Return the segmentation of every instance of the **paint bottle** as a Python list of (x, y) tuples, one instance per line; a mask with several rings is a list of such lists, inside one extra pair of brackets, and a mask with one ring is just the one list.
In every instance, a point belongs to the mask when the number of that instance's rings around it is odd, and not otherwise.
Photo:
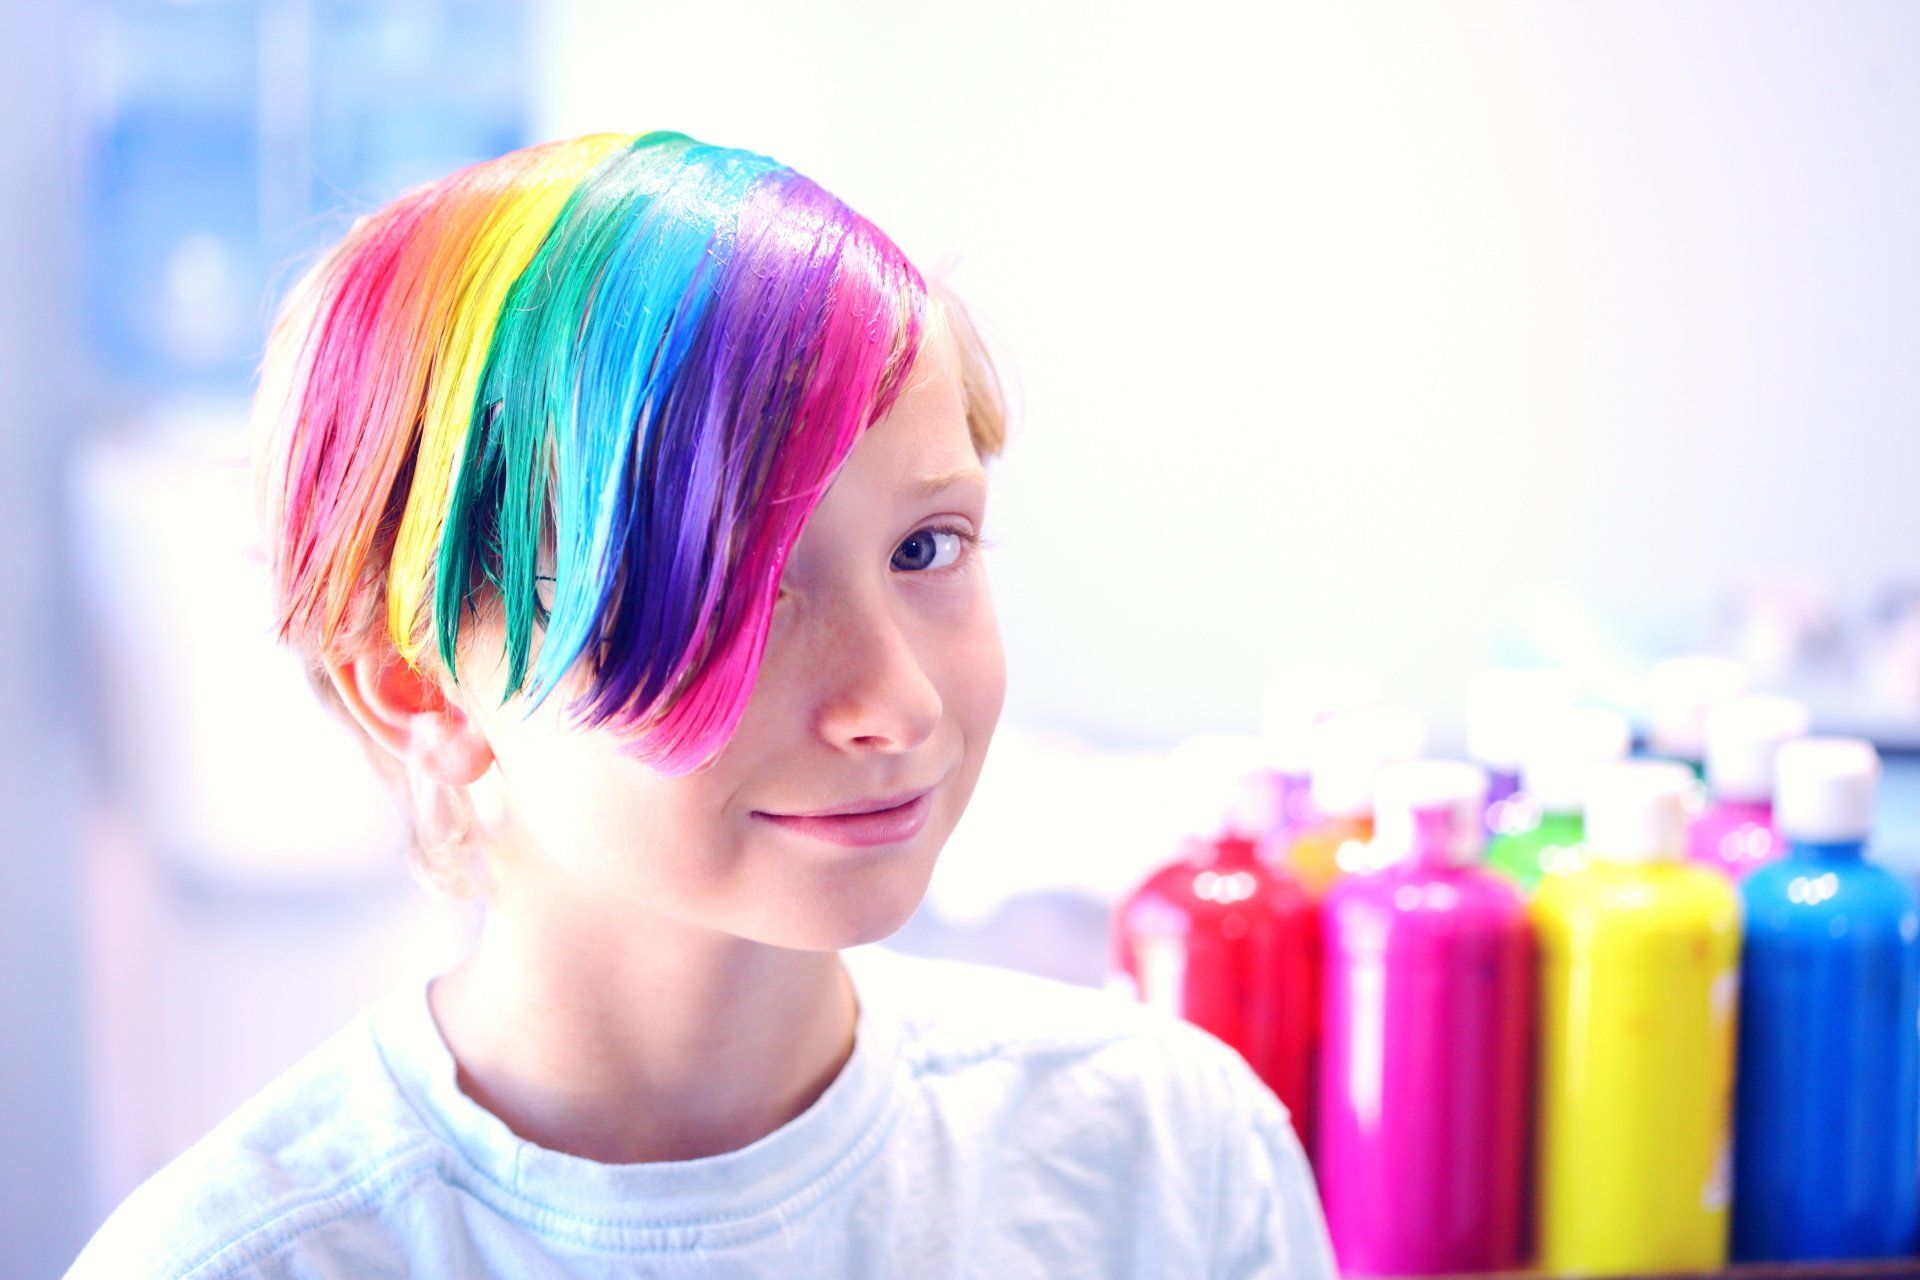
[(1714, 704), (1747, 690), (1749, 679), (1748, 666), (1735, 659), (1705, 654), (1676, 657), (1654, 664), (1647, 681), (1648, 711), (1647, 754), (1656, 757), (1681, 761), (1692, 767), (1697, 779), (1705, 778), (1706, 714)]
[(1261, 705), (1261, 733), (1267, 752), (1266, 786), (1270, 789), (1271, 823), (1264, 835), (1277, 849), (1315, 821), (1311, 801), (1311, 744), (1314, 727), (1335, 714), (1380, 704), (1385, 688), (1377, 675), (1359, 668), (1336, 665), (1300, 665), (1281, 672), (1263, 690)]
[(1520, 790), (1522, 761), (1541, 720), (1553, 712), (1572, 706), (1578, 690), (1573, 677), (1567, 672), (1545, 668), (1487, 668), (1473, 674), (1468, 683), (1465, 723), (1467, 757), (1488, 770), (1488, 831), (1500, 830), (1498, 810)]
[(1371, 869), (1369, 847), (1373, 834), (1373, 789), (1377, 773), (1385, 763), (1415, 759), (1424, 747), (1425, 723), (1421, 715), (1404, 707), (1383, 706), (1358, 709), (1331, 716), (1314, 727), (1311, 737), (1311, 802), (1315, 818), (1284, 845), (1280, 859), (1315, 900), (1341, 875)]
[(1805, 738), (1778, 749), (1775, 813), (1789, 849), (1783, 858), (1750, 874), (1741, 885), (1747, 921), (1742, 984), (1732, 1250), (1736, 1261), (1796, 1261), (1912, 1255), (1920, 1229), (1920, 924), (1913, 892), (1900, 877), (1865, 858), (1880, 767), (1872, 745), (1859, 739)]
[(1235, 748), (1220, 735), (1208, 735), (1178, 747), (1168, 768), (1190, 831), (1176, 840), (1176, 859), (1152, 872), (1117, 904), (1109, 922), (1109, 972), (1112, 983), (1148, 1003), (1202, 1027), (1235, 1048), (1288, 1108), (1303, 1142), (1309, 1140), (1313, 1045), (1318, 1029), (1320, 943), (1317, 907), (1291, 874), (1263, 859), (1237, 808), (1244, 776)]
[(1524, 896), (1515, 886), (1478, 866), (1484, 843), (1485, 770), (1464, 762), (1423, 760), (1383, 766), (1377, 783), (1375, 851), (1386, 863), (1372, 874), (1345, 877), (1331, 886), (1323, 905), (1324, 965), (1316, 1172), (1334, 1247), (1343, 1275), (1385, 1276), (1509, 1270), (1524, 1264), (1535, 958)]
[(1706, 762), (1709, 803), (1689, 827), (1689, 857), (1697, 863), (1712, 866), (1738, 878), (1779, 857), (1785, 848), (1773, 820), (1774, 759), (1783, 743), (1807, 735), (1811, 724), (1808, 706), (1792, 699), (1760, 694), (1740, 694), (1715, 703), (1706, 713)]
[(1683, 860), (1685, 806), (1696, 780), (1680, 763), (1641, 760), (1595, 769), (1587, 786), (1588, 861), (1574, 873), (1544, 877), (1531, 904), (1541, 956), (1538, 1144), (1538, 1266), (1550, 1272), (1600, 1274), (1719, 1268), (1727, 1253), (1731, 1119), (1740, 931), (1740, 903), (1727, 877)]
[(1570, 707), (1543, 715), (1530, 739), (1522, 764), (1522, 788), (1497, 814), (1499, 826), (1487, 850), (1487, 866), (1531, 893), (1545, 874), (1576, 870), (1585, 854), (1584, 785), (1595, 767), (1623, 760), (1631, 748), (1631, 726), (1623, 715), (1602, 708)]

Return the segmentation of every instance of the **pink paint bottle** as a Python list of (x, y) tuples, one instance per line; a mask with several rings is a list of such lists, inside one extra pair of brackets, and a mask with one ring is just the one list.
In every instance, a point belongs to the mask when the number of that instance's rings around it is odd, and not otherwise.
[(1758, 694), (1732, 695), (1710, 707), (1705, 714), (1705, 764), (1709, 803), (1688, 828), (1689, 859), (1739, 877), (1784, 855), (1785, 845), (1775, 826), (1772, 807), (1775, 758), (1783, 743), (1807, 735), (1812, 724), (1808, 706), (1793, 699)]
[(1348, 1276), (1416, 1275), (1517, 1269), (1525, 1261), (1528, 1207), (1530, 1072), (1534, 1018), (1534, 940), (1520, 889), (1481, 867), (1486, 771), (1462, 762), (1419, 760), (1383, 767), (1376, 788), (1376, 852), (1390, 862), (1368, 874), (1345, 877), (1330, 888), (1323, 910), (1323, 1004), (1318, 1086), (1316, 1171), (1339, 1267)]

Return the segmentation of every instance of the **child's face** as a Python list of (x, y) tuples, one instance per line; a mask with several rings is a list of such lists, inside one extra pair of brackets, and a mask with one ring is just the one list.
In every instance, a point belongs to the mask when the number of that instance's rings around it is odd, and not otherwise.
[[(524, 720), (524, 701), (499, 707), (502, 673), (476, 663), (463, 704), (484, 735), (498, 769), (482, 781), (505, 811), (492, 865), (497, 902), (527, 887), (526, 902), (558, 896), (615, 918), (639, 908), (774, 945), (825, 951), (883, 938), (905, 923), (923, 896), (937, 856), (968, 803), (1003, 704), (1005, 663), (983, 559), (961, 539), (928, 533), (929, 525), (981, 531), (988, 492), (968, 431), (952, 349), (930, 344), (892, 412), (868, 429), (814, 512), (788, 560), (755, 686), (735, 735), (709, 767), (681, 777), (666, 777), (622, 755), (610, 731), (583, 731), (565, 722), (559, 693)], [(928, 818), (916, 834), (892, 844), (847, 846), (797, 831), (762, 815), (818, 812), (931, 787)], [(912, 482), (954, 471), (971, 477), (934, 494), (915, 493)]]

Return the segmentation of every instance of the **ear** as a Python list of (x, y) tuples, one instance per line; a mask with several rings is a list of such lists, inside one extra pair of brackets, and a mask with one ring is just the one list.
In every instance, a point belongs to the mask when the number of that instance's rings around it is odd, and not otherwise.
[(349, 662), (327, 664), (327, 669), (346, 707), (369, 736), (409, 768), (448, 786), (464, 787), (478, 780), (493, 764), (493, 753), (478, 724), (456, 698), (451, 698), (436, 675), (411, 668), (390, 643), (375, 643)]

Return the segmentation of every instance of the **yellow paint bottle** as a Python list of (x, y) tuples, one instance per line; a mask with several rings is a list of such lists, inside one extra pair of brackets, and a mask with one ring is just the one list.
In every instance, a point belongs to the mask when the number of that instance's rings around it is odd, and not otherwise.
[(1531, 906), (1541, 957), (1537, 1225), (1538, 1266), (1551, 1272), (1595, 1274), (1720, 1268), (1727, 1256), (1735, 1028), (1741, 919), (1737, 891), (1719, 872), (1682, 862), (1687, 802), (1695, 781), (1690, 769), (1673, 762), (1640, 760), (1597, 766), (1588, 779), (1586, 817), (1590, 863), (1580, 871), (1544, 878)]

